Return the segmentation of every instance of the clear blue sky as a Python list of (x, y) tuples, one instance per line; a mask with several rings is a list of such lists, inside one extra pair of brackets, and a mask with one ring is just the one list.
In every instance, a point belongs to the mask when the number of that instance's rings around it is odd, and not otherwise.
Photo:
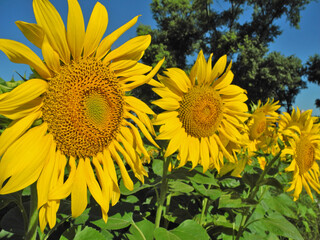
[[(278, 21), (284, 33), (274, 41), (270, 46), (270, 51), (279, 51), (286, 56), (295, 55), (301, 59), (304, 64), (308, 59), (308, 57), (316, 53), (320, 54), (320, 2), (311, 2), (301, 13), (300, 29), (291, 28), (284, 18)], [(115, 45), (117, 46), (136, 35), (135, 29), (140, 23), (150, 25), (155, 28), (155, 22), (152, 18), (152, 14), (149, 5), (152, 0), (99, 0), (107, 8), (109, 15), (109, 23), (106, 34), (108, 34), (128, 21), (136, 15), (142, 15), (139, 19), (137, 24), (117, 41)], [(0, 0), (0, 38), (12, 39), (21, 42), (25, 44), (41, 56), (41, 51), (27, 40), (16, 26), (14, 22), (18, 20), (35, 23), (35, 20), (32, 7), (32, 0)], [(320, 110), (315, 108), (314, 102), (316, 98), (320, 98), (320, 86), (314, 84), (308, 83), (308, 89), (302, 90), (296, 99), (294, 107), (298, 106), (301, 110), (314, 109), (314, 114), (320, 115)], [(25, 72), (27, 76), (30, 72), (28, 65), (18, 64), (11, 63), (4, 54), (0, 51), (0, 77), (6, 80), (10, 80), (13, 75), (16, 80), (20, 77), (14, 72), (16, 71), (23, 75)], [(85, 20), (86, 24), (87, 23), (96, 0), (78, 0), (81, 5)], [(57, 9), (66, 23), (67, 17), (67, 0), (50, 0)], [(215, 6), (219, 7), (219, 1), (223, 4), (223, 0), (219, 0)]]

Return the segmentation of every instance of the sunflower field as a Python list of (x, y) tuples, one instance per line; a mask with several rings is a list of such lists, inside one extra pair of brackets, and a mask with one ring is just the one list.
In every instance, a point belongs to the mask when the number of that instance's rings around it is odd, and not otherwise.
[[(188, 71), (166, 64), (166, 58), (161, 58), (152, 66), (141, 62), (152, 40), (148, 34), (132, 38), (116, 48), (111, 47), (119, 37), (136, 24), (139, 16), (133, 18), (111, 33), (104, 37), (108, 22), (108, 12), (103, 4), (96, 2), (86, 27), (79, 0), (68, 0), (67, 26), (50, 0), (32, 0), (36, 23), (15, 22), (26, 38), (42, 51), (41, 57), (25, 45), (15, 40), (0, 39), (0, 49), (12, 62), (30, 65), (32, 76), (21, 76), (22, 80), (0, 81), (0, 239), (76, 240), (101, 239), (155, 240), (260, 239), (320, 239), (320, 197), (319, 165), (320, 157), (320, 120), (310, 110), (304, 111), (297, 107), (288, 112), (279, 110), (282, 106), (277, 99), (269, 98), (265, 101), (249, 102), (247, 90), (235, 84), (231, 61), (226, 54), (213, 61), (213, 53), (207, 55), (200, 49), (193, 64)], [(146, 85), (157, 99), (142, 100), (132, 91)]]

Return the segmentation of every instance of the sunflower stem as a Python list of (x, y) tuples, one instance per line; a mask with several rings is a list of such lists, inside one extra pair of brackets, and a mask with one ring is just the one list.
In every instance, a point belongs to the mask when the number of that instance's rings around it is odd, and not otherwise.
[(36, 183), (35, 183), (30, 186), (31, 191), (30, 208), (29, 220), (28, 227), (25, 237), (26, 240), (31, 240), (36, 239), (38, 223), (38, 219), (37, 200), (37, 192)]
[[(208, 199), (209, 198), (205, 197), (202, 202), (202, 207), (200, 220), (200, 224), (202, 225), (206, 214), (208, 209)], [(209, 184), (208, 189), (209, 191), (211, 188), (211, 184)]]
[(155, 228), (159, 228), (162, 215), (164, 207), (164, 203), (166, 198), (168, 187), (168, 181), (167, 177), (168, 169), (170, 161), (170, 158), (164, 158), (163, 165), (162, 182), (161, 180), (160, 194), (159, 198), (157, 200), (157, 209), (155, 223)]
[[(264, 179), (265, 176), (269, 171), (275, 162), (277, 161), (281, 154), (281, 149), (278, 154), (275, 156), (273, 158), (267, 165), (258, 179), (254, 187), (250, 189), (250, 192), (248, 198), (247, 197), (248, 202), (252, 202), (255, 198), (260, 188), (261, 184)], [(250, 218), (252, 215), (253, 214), (252, 207), (247, 207), (245, 211), (242, 215), (242, 216), (238, 232), (236, 238), (236, 240), (239, 240), (242, 235), (244, 231), (248, 225), (247, 223)]]

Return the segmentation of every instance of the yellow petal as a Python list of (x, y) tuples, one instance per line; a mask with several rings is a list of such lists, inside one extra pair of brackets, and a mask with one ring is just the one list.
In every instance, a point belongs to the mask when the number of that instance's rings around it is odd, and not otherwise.
[(85, 209), (87, 205), (87, 188), (86, 181), (85, 166), (83, 158), (79, 159), (79, 160), (73, 184), (71, 194), (71, 207), (72, 217), (76, 218), (76, 217), (80, 216)]
[(240, 87), (236, 85), (230, 85), (222, 89), (220, 89), (219, 94), (226, 95), (237, 95), (245, 92), (245, 90)]
[(161, 87), (153, 88), (152, 89), (153, 91), (161, 97), (163, 98), (168, 97), (176, 99), (178, 101), (182, 101), (182, 97), (178, 95), (177, 95), (171, 91), (166, 87), (165, 87), (159, 86)]
[(232, 83), (234, 75), (230, 69), (231, 67), (231, 63), (230, 63), (225, 73), (212, 84), (212, 87), (218, 90), (226, 87)]
[(114, 148), (113, 144), (110, 144), (109, 147), (109, 149), (113, 159), (116, 161), (120, 169), (121, 175), (124, 182), (125, 187), (129, 190), (131, 191), (134, 188), (133, 183), (126, 169), (122, 160)]
[[(49, 192), (48, 197), (49, 200), (62, 199), (66, 198), (71, 192), (72, 191), (73, 183), (74, 183), (77, 169), (75, 162), (75, 158), (71, 156), (70, 155), (69, 163), (70, 169), (68, 179), (64, 182), (66, 183), (59, 184), (57, 185)], [(61, 156), (59, 157), (63, 157), (65, 156)]]
[(56, 161), (56, 153), (55, 155), (56, 149), (56, 144), (53, 142), (51, 145), (48, 155), (46, 159), (46, 162), (41, 173), (37, 182), (38, 209), (44, 205), (48, 200), (48, 194), (50, 190), (50, 185), (54, 171), (55, 167), (57, 170)]
[(130, 68), (137, 64), (137, 61), (133, 60), (120, 60), (118, 61), (114, 61), (110, 63), (109, 67), (115, 71), (118, 71), (124, 69)]
[(56, 52), (54, 50), (49, 43), (47, 37), (45, 36), (43, 41), (42, 48), (42, 54), (44, 58), (44, 60), (49, 68), (56, 73), (59, 73), (60, 71), (60, 65), (59, 54)]
[(210, 82), (213, 82), (217, 78), (224, 72), (227, 62), (227, 57), (228, 56), (224, 55), (223, 56), (219, 58), (219, 59), (215, 64), (212, 70), (210, 78)]
[(191, 136), (188, 136), (183, 130), (182, 134), (182, 138), (185, 140), (183, 140), (183, 144), (181, 144), (181, 147), (179, 151), (180, 161), (179, 166), (177, 167), (181, 167), (185, 165), (188, 159), (188, 151), (190, 144)]
[(43, 206), (40, 210), (39, 208), (39, 221), (40, 229), (43, 233), (44, 231), (44, 230), (48, 222), (46, 216), (46, 210), (48, 210), (44, 207)]
[(123, 69), (118, 71), (115, 71), (116, 76), (123, 77), (128, 77), (136, 75), (142, 75), (148, 72), (153, 68), (149, 66), (141, 63), (136, 63), (135, 65), (127, 69)]
[(32, 23), (29, 23), (21, 21), (16, 21), (15, 23), (27, 39), (32, 43), (39, 48), (41, 48), (43, 39), (44, 37), (44, 32), (41, 27), (36, 24)]
[(154, 125), (160, 125), (164, 124), (169, 120), (172, 118), (176, 118), (178, 116), (178, 112), (176, 111), (165, 111), (167, 112), (163, 112), (159, 114), (158, 114), (153, 122)]
[(161, 83), (162, 83), (175, 94), (175, 95), (180, 96), (182, 97), (184, 93), (183, 92), (173, 80), (167, 77), (162, 76), (158, 74), (157, 76), (158, 76), (159, 81), (161, 81)]
[(18, 86), (11, 91), (0, 95), (0, 113), (12, 110), (36, 98), (47, 90), (48, 86), (47, 82), (44, 81), (40, 79), (31, 79)]
[(92, 54), (97, 48), (107, 28), (108, 22), (108, 14), (106, 9), (101, 3), (97, 2), (93, 10), (86, 30), (83, 48), (84, 46), (84, 52), (83, 56), (86, 57)]
[(53, 5), (47, 0), (33, 0), (33, 7), (36, 20), (39, 26), (43, 29), (45, 33), (48, 38), (49, 42), (52, 47), (59, 55), (63, 62), (69, 63), (70, 59), (70, 53), (66, 37), (66, 30), (63, 22), (59, 14)]
[[(112, 61), (114, 59), (120, 58), (123, 56), (128, 56), (132, 54), (144, 52), (150, 44), (151, 42), (151, 37), (150, 35), (146, 35), (144, 36), (139, 36), (131, 39), (112, 51), (107, 55), (103, 61), (103, 62), (107, 63)], [(125, 58), (128, 59), (130, 58)]]
[(29, 48), (23, 44), (12, 40), (2, 39), (0, 39), (0, 50), (4, 52), (10, 60), (11, 61), (15, 63), (21, 63), (26, 64), (30, 66), (35, 69), (35, 70), (41, 77), (45, 78), (49, 78), (51, 75), (49, 71), (45, 65), (39, 57)]
[(190, 142), (191, 140), (189, 147), (189, 159), (192, 163), (192, 168), (195, 168), (197, 165), (199, 161), (200, 143), (198, 138), (192, 137), (191, 136)]
[(23, 118), (13, 122), (4, 130), (0, 137), (0, 156), (2, 156), (9, 146), (13, 143), (22, 135), (29, 129), (33, 122), (41, 116), (41, 112), (39, 111), (34, 113), (33, 113)]
[(179, 103), (176, 99), (167, 97), (168, 98), (164, 98), (153, 101), (152, 104), (154, 104), (160, 107), (165, 110), (173, 111), (178, 109), (179, 107), (180, 109), (180, 105)]
[(58, 210), (59, 206), (59, 201), (50, 201), (46, 204), (48, 204), (48, 207), (46, 213), (46, 217), (48, 221), (49, 225), (49, 226), (51, 229), (55, 226), (56, 222), (56, 214)]
[(137, 98), (132, 96), (125, 96), (125, 102), (129, 104), (131, 106), (140, 111), (148, 114), (153, 114), (151, 115), (155, 114), (149, 107), (149, 106)]
[(184, 130), (182, 129), (180, 129), (171, 140), (170, 140), (165, 153), (164, 157), (167, 157), (171, 155), (179, 149), (182, 144), (183, 146), (183, 140), (185, 139), (182, 139), (183, 134)]
[(92, 163), (94, 164), (96, 172), (97, 177), (101, 186), (104, 205), (102, 209), (105, 209), (101, 212), (105, 212), (107, 213), (109, 209), (109, 206), (110, 200), (112, 196), (112, 180), (111, 180), (109, 175), (104, 174), (104, 172), (97, 158), (95, 157), (93, 157)]
[(166, 75), (175, 83), (182, 92), (186, 93), (191, 86), (191, 84), (190, 80), (184, 71), (178, 68), (169, 68), (168, 70), (163, 73)]
[(82, 11), (79, 4), (77, 0), (68, 0), (68, 10), (67, 31), (67, 38), (69, 47), (72, 55), (75, 60), (79, 59), (79, 56), (80, 58), (82, 52), (85, 35), (85, 29), (83, 16)]
[(152, 137), (142, 122), (136, 117), (132, 114), (128, 112), (127, 112), (125, 117), (128, 118), (129, 118), (135, 122), (145, 137), (155, 146), (159, 148), (160, 148), (157, 144), (153, 139)]
[(207, 142), (207, 138), (201, 138), (200, 143), (200, 150), (201, 164), (203, 167), (203, 172), (206, 172), (208, 170), (209, 166), (209, 149), (208, 149), (209, 147)]
[(85, 162), (85, 166), (84, 168), (86, 181), (90, 192), (96, 201), (101, 207), (104, 211), (108, 211), (107, 209), (107, 205), (109, 205), (109, 202), (105, 202), (105, 199), (103, 198), (102, 189), (101, 189), (99, 184), (96, 179), (90, 163), (90, 159), (86, 157)]
[(15, 120), (22, 118), (31, 114), (35, 112), (39, 111), (43, 104), (43, 98), (41, 97), (39, 97), (35, 99), (17, 107), (6, 111), (0, 111), (0, 114), (10, 119)]
[[(35, 182), (38, 178), (41, 172), (48, 154), (51, 145), (53, 140), (52, 135), (48, 134), (44, 136), (47, 130), (47, 124), (42, 124), (42, 125), (35, 127), (31, 129), (15, 142), (10, 146), (3, 156), (0, 162), (0, 185), (1, 186), (0, 194), (6, 194), (18, 191), (30, 185)], [(3, 183), (9, 178), (10, 178), (4, 186), (3, 187)]]
[(197, 85), (201, 85), (205, 83), (206, 72), (206, 68), (207, 64), (203, 54), (203, 53), (202, 49), (199, 54), (195, 64), (197, 64), (197, 71), (196, 75)]
[(127, 23), (116, 30), (103, 39), (100, 44), (97, 50), (96, 54), (96, 58), (99, 60), (105, 56), (107, 54), (111, 47), (114, 42), (126, 31), (130, 28), (136, 23), (139, 16), (137, 16), (135, 17)]

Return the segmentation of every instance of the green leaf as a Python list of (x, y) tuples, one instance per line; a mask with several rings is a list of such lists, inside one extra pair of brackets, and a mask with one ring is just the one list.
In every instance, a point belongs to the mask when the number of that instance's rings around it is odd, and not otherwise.
[(219, 204), (218, 208), (239, 208), (251, 206), (252, 206), (256, 204), (251, 204), (243, 202), (240, 197), (235, 198), (230, 194), (222, 194), (219, 200)]
[(112, 216), (109, 216), (108, 219), (107, 223), (104, 222), (103, 219), (102, 219), (90, 222), (102, 229), (111, 230), (117, 230), (125, 228), (131, 225), (132, 221), (132, 212), (128, 212), (130, 213), (124, 213), (123, 217), (120, 213), (118, 213)]
[(180, 181), (172, 181), (170, 182), (169, 183), (170, 191), (175, 192), (189, 193), (193, 191), (194, 189), (193, 187)]
[(242, 178), (244, 182), (252, 188), (255, 186), (260, 176), (260, 174), (255, 173), (251, 174), (247, 173), (244, 173)]
[(161, 227), (156, 229), (155, 228), (154, 234), (155, 240), (181, 240), (181, 238), (167, 230), (168, 229), (162, 228)]
[(286, 194), (285, 195), (284, 193), (277, 196), (274, 196), (268, 195), (262, 200), (262, 204), (266, 210), (271, 209), (276, 211), (285, 216), (289, 217), (293, 219), (298, 219), (295, 209), (297, 207), (295, 202), (293, 202), (291, 198)]
[(74, 223), (77, 225), (85, 224), (85, 223), (89, 218), (89, 214), (90, 208), (87, 208), (79, 217), (75, 218), (75, 219)]
[(105, 240), (105, 238), (101, 233), (94, 229), (90, 227), (85, 227), (83, 230), (76, 233), (74, 240), (87, 240), (91, 239), (98, 240)]
[(240, 182), (239, 179), (235, 178), (231, 178), (231, 177), (229, 178), (225, 178), (219, 181), (221, 186), (222, 186), (226, 188), (235, 188), (239, 186), (240, 186)]
[(163, 160), (158, 159), (154, 159), (153, 161), (152, 159), (152, 169), (155, 174), (159, 176), (162, 176), (163, 172)]
[(195, 184), (197, 183), (192, 183), (192, 184), (196, 191), (197, 191), (204, 196), (208, 197), (212, 200), (214, 201), (215, 200), (221, 196), (222, 192), (220, 189), (209, 189), (205, 188), (205, 186), (201, 184), (202, 185)]
[(170, 232), (178, 237), (182, 240), (192, 240), (199, 239), (203, 240), (210, 239), (205, 229), (199, 224), (192, 220), (187, 220), (182, 223), (176, 228), (170, 231)]
[(154, 229), (154, 224), (151, 222), (145, 219), (142, 221), (136, 222), (132, 222), (132, 224), (129, 230), (133, 237), (137, 240), (151, 240), (153, 239)]
[(272, 186), (278, 189), (283, 190), (283, 186), (282, 185), (277, 179), (273, 178), (267, 178), (263, 180), (261, 184), (262, 185), (267, 185)]
[(0, 222), (0, 228), (4, 229), (6, 231), (14, 233), (18, 235), (24, 235), (25, 232), (24, 227), (23, 217), (21, 211), (18, 207), (13, 207), (3, 216)]
[(266, 230), (275, 234), (278, 236), (281, 236), (289, 238), (296, 240), (303, 240), (303, 238), (295, 226), (291, 223), (284, 217), (280, 214), (273, 214), (269, 216), (269, 217), (261, 219), (257, 222), (253, 224), (259, 224), (263, 225)]

